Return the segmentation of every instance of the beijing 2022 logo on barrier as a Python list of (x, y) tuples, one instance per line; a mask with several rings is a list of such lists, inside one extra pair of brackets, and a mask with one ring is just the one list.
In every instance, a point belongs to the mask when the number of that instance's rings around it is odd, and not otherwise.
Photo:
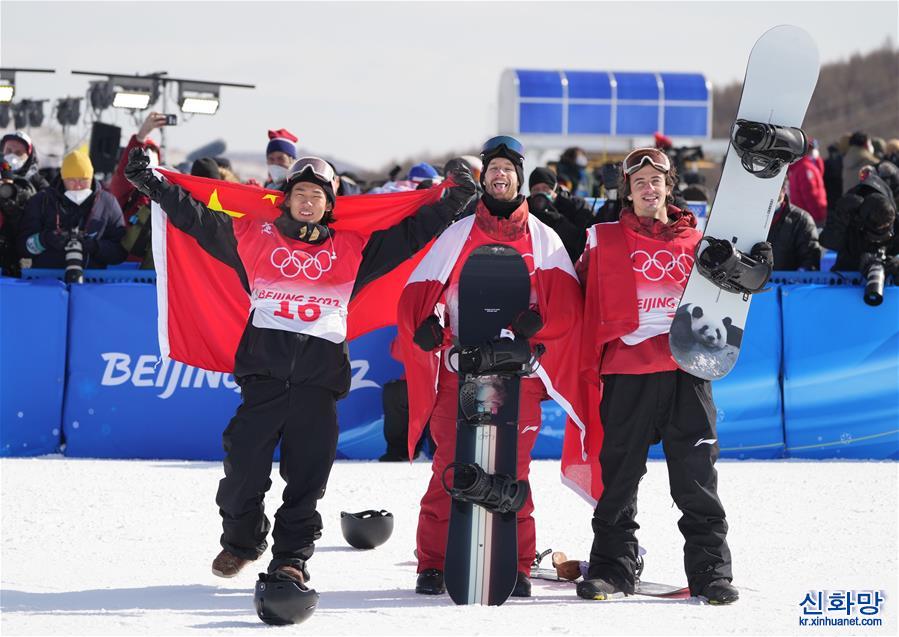
[[(240, 389), (233, 374), (200, 369), (167, 358), (159, 363), (159, 356), (150, 354), (139, 355), (133, 364), (130, 354), (119, 352), (107, 352), (99, 354), (106, 363), (100, 384), (107, 387), (119, 386), (129, 382), (135, 387), (161, 389), (157, 397), (164, 400), (170, 398), (177, 389), (227, 389), (238, 393)], [(370, 369), (369, 361), (364, 359), (350, 361), (353, 372), (350, 391), (366, 388), (381, 388), (378, 383), (366, 377)]]
[(301, 250), (295, 250), (291, 251), (284, 247), (278, 247), (272, 253), (270, 258), (272, 265), (278, 269), (285, 278), (295, 278), (302, 273), (308, 280), (316, 280), (333, 267), (333, 259), (331, 253), (323, 249), (313, 256)]
[(634, 264), (633, 270), (641, 274), (649, 281), (660, 281), (667, 275), (677, 283), (685, 283), (693, 267), (694, 257), (688, 253), (674, 254), (668, 250), (661, 249), (650, 255), (646, 250), (637, 250), (630, 255)]

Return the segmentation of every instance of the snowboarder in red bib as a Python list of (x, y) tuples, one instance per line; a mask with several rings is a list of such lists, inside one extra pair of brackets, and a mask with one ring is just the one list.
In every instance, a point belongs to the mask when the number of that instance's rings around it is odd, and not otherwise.
[[(571, 262), (558, 235), (529, 213), (527, 200), (519, 193), (523, 178), (523, 148), (516, 139), (504, 135), (487, 140), (481, 153), (484, 169), (479, 179), (484, 191), (474, 214), (457, 222), (440, 237), (411, 276), (401, 298), (398, 313), (399, 339), (407, 374), (410, 407), (409, 448), (411, 454), (427, 421), (437, 448), (432, 465), (433, 474), (421, 504), (417, 535), (418, 577), (415, 591), (421, 594), (444, 594), (444, 571), (451, 498), (442, 485), (443, 470), (454, 460), (458, 405), (458, 375), (451, 365), (449, 353), (458, 331), (458, 282), (463, 263), (477, 247), (492, 244), (509, 245), (524, 257), (530, 271), (530, 309), (522, 313), (512, 327), (518, 335), (529, 339), (532, 349), (540, 343), (546, 348), (537, 375), (521, 379), (518, 424), (517, 480), (527, 480), (531, 453), (541, 422), (540, 402), (548, 395), (561, 404), (577, 423), (565, 429), (567, 438), (577, 450), (572, 459), (582, 470), (567, 483), (587, 497), (598, 495), (599, 483), (590, 484), (590, 463), (582, 453), (580, 430), (584, 427), (575, 366), (563, 364), (563, 359), (577, 352), (582, 308), (581, 294)], [(518, 555), (518, 577), (512, 596), (529, 597), (531, 588), (528, 574), (537, 549), (531, 496), (517, 513)], [(563, 461), (563, 475), (570, 465)], [(593, 475), (598, 480), (598, 467)]]
[(676, 310), (694, 262), (694, 248), (701, 238), (693, 213), (670, 205), (676, 175), (667, 156), (655, 148), (641, 148), (630, 153), (624, 160), (620, 192), (629, 206), (622, 210), (619, 221), (594, 225), (588, 230), (587, 247), (576, 267), (585, 289), (584, 335), (582, 345), (581, 371), (588, 384), (589, 418), (601, 420), (603, 439), (600, 457), (604, 489), (592, 519), (594, 534), (587, 577), (577, 586), (577, 594), (584, 599), (605, 599), (616, 592), (633, 593), (638, 552), (636, 513), (638, 483), (645, 473), (649, 446), (661, 440), (665, 451), (672, 497), (683, 514), (678, 525), (685, 539), (684, 560), (690, 592), (721, 604), (737, 601), (738, 591), (732, 586), (731, 557), (726, 540), (727, 526), (724, 509), (717, 494), (717, 475), (714, 465), (719, 453), (716, 429), (716, 411), (710, 383), (678, 369), (669, 349), (669, 330), (685, 329), (714, 338), (726, 338), (726, 326), (705, 324), (702, 315), (686, 317), (690, 325), (674, 326)]
[[(411, 257), (448, 226), (477, 191), (469, 171), (461, 169), (450, 174), (453, 184), (437, 203), (426, 205), (396, 225), (373, 233), (367, 240), (361, 235), (328, 227), (334, 219), (336, 176), (328, 162), (316, 157), (302, 157), (293, 164), (285, 179), (285, 197), (281, 215), (270, 224), (262, 219), (236, 224), (229, 215), (209, 209), (178, 186), (159, 179), (147, 168), (148, 158), (137, 149), (131, 153), (125, 173), (130, 182), (162, 207), (175, 227), (194, 237), (203, 249), (235, 270), (251, 300), (251, 312), (235, 355), (234, 374), (241, 386), (242, 402), (223, 435), (225, 477), (221, 480), (216, 499), (223, 521), (222, 550), (212, 563), (213, 574), (231, 578), (266, 550), (270, 522), (264, 513), (263, 498), (269, 487), (274, 450), (280, 441), (280, 472), (286, 483), (282, 504), (276, 513), (269, 576), (287, 576), (302, 583), (310, 579), (306, 566), (323, 527), (316, 503), (323, 495), (336, 452), (338, 436), (336, 401), (349, 393), (351, 376), (346, 342), (347, 310), (350, 299), (364, 286)], [(296, 305), (283, 299), (300, 300)]]

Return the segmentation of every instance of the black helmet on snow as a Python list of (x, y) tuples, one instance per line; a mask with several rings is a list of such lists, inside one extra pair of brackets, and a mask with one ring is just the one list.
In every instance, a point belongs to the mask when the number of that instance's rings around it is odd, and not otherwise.
[(385, 510), (369, 510), (357, 513), (341, 512), (341, 528), (345, 539), (352, 546), (359, 549), (371, 549), (381, 545), (388, 540), (392, 533), (394, 522), (393, 515)]
[(269, 574), (261, 572), (255, 587), (254, 602), (257, 614), (264, 623), (272, 625), (281, 625), (298, 624), (308, 619), (313, 613), (317, 606), (319, 595), (314, 589), (310, 589), (303, 583), (279, 571)]

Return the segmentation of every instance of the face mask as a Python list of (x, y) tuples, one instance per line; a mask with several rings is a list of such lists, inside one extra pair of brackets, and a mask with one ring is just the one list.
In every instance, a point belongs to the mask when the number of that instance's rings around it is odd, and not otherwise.
[(19, 169), (24, 165), (28, 158), (27, 156), (23, 155), (18, 155), (11, 153), (4, 156), (4, 160), (9, 164), (11, 169), (15, 171)]
[(73, 190), (68, 190), (65, 192), (65, 196), (77, 205), (81, 205), (92, 193), (92, 189), (88, 188), (87, 189)]
[(576, 159), (576, 165), (582, 168), (587, 166), (588, 162), (587, 157), (583, 156), (578, 156)]
[(282, 181), (286, 176), (289, 170), (285, 167), (280, 165), (273, 164), (268, 166), (268, 171), (272, 181), (277, 182)]
[(147, 149), (146, 152), (149, 158), (148, 168), (154, 168), (159, 166), (159, 155), (155, 150), (151, 149)]

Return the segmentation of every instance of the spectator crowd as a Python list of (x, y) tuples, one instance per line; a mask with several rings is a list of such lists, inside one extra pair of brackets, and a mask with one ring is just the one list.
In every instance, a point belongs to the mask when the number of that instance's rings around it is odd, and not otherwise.
[[(66, 154), (60, 167), (41, 167), (38, 150), (26, 132), (15, 131), (3, 134), (0, 192), (0, 263), (4, 276), (20, 276), (21, 268), (54, 269), (66, 268), (66, 247), (74, 238), (80, 245), (84, 269), (99, 269), (133, 260), (142, 269), (153, 269), (149, 199), (130, 184), (123, 173), (129, 152), (136, 147), (150, 154), (151, 165), (166, 165), (166, 158), (151, 134), (165, 125), (165, 115), (152, 111), (123, 148), (117, 168), (104, 182), (96, 177), (90, 157), (81, 149)], [(817, 140), (810, 140), (807, 155), (789, 167), (767, 239), (774, 247), (775, 270), (820, 270), (823, 248), (836, 252), (834, 270), (859, 271), (880, 251), (887, 271), (896, 273), (899, 235), (896, 231), (896, 207), (899, 194), (899, 139), (882, 140), (857, 131), (828, 146), (826, 158), (821, 156)], [(584, 250), (587, 229), (596, 223), (616, 220), (622, 207), (618, 194), (622, 179), (619, 161), (592, 161), (585, 149), (573, 146), (561, 153), (557, 161), (534, 169), (527, 178), (529, 211), (558, 234), (573, 262)], [(298, 158), (298, 137), (287, 129), (269, 129), (264, 153), (267, 173), (262, 183), (252, 178), (241, 180), (226, 157), (202, 157), (181, 168), (193, 175), (281, 190), (290, 165)], [(440, 183), (451, 165), (439, 167), (420, 161), (404, 172), (398, 165), (385, 180), (365, 181), (351, 171), (339, 174), (338, 196), (389, 193), (429, 188)], [(696, 165), (703, 158), (702, 147), (676, 147), (669, 137), (656, 133), (655, 146), (669, 156), (679, 175), (674, 194), (676, 206), (712, 202), (712, 195)], [(477, 182), (483, 167), (478, 156), (466, 155), (452, 161), (464, 161)]]

